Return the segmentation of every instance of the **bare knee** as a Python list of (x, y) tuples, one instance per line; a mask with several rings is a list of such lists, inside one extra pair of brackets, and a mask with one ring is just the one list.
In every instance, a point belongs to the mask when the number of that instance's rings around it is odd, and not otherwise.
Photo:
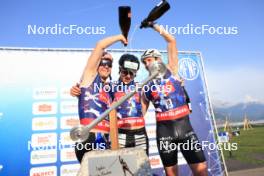
[(202, 162), (204, 163), (191, 164), (190, 166), (192, 170), (194, 176), (206, 176), (208, 175), (206, 162)]
[(165, 169), (166, 176), (177, 176), (178, 175), (177, 172), (178, 172), (177, 169), (178, 171), (177, 166), (169, 166), (171, 167), (167, 167), (163, 168)]

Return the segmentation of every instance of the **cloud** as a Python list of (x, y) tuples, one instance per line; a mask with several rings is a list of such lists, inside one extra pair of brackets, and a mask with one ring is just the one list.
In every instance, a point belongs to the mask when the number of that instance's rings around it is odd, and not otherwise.
[(261, 100), (257, 100), (259, 99), (253, 97), (249, 95), (245, 95), (244, 98), (244, 102), (249, 103), (255, 102), (259, 102)]
[(264, 86), (264, 70), (249, 68), (238, 67), (240, 68), (227, 69), (219, 70), (206, 69), (206, 72), (209, 90), (210, 90), (210, 95), (213, 103), (220, 105), (221, 104), (226, 104), (224, 105), (231, 104), (229, 105), (235, 104), (241, 102), (247, 103), (248, 102), (264, 102), (264, 92), (263, 94)]

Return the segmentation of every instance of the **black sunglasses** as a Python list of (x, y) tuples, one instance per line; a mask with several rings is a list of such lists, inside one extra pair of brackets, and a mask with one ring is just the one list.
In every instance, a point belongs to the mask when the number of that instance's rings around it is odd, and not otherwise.
[(129, 74), (129, 75), (134, 76), (135, 76), (136, 73), (132, 71), (128, 70), (121, 70), (121, 74), (125, 75), (125, 76)]
[(103, 61), (102, 59), (99, 65), (100, 66), (107, 66), (111, 68), (112, 68), (112, 61), (107, 59), (103, 59)]

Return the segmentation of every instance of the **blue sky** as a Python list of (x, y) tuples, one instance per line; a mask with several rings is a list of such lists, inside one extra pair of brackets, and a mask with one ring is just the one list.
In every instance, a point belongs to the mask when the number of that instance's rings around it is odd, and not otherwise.
[[(201, 51), (203, 55), (211, 96), (215, 103), (233, 103), (245, 101), (259, 101), (264, 102), (264, 95), (261, 90), (264, 90), (264, 70), (263, 72), (264, 60), (263, 55), (264, 47), (263, 42), (264, 20), (264, 1), (260, 0), (224, 0), (220, 1), (202, 0), (168, 0), (172, 7), (163, 17), (158, 20), (158, 24), (167, 25), (172, 28), (179, 27), (184, 27), (189, 24), (194, 26), (209, 25), (212, 27), (236, 27), (238, 33), (234, 35), (205, 34), (201, 35), (191, 34), (193, 35), (174, 34), (178, 43), (178, 49), (182, 51), (186, 50)], [(43, 1), (29, 0), (25, 1), (11, 0), (0, 0), (0, 19), (1, 23), (0, 34), (0, 46), (17, 47), (74, 48), (92, 48), (96, 41), (107, 36), (120, 33), (117, 16), (117, 7), (121, 5), (130, 5), (132, 8), (132, 23), (130, 31), (130, 38), (131, 42), (128, 48), (138, 49), (153, 48), (166, 49), (165, 42), (155, 33), (148, 29), (141, 30), (136, 27), (140, 22), (160, 0), (119, 0), (113, 1), (107, 0), (95, 1), (81, 0), (71, 1), (67, 0), (61, 1), (55, 1), (47, 0)], [(47, 26), (53, 26), (60, 23), (63, 26), (74, 24), (80, 26), (105, 27), (105, 34), (89, 35), (84, 34), (82, 35), (38, 35), (28, 34), (28, 25)], [(116, 44), (111, 48), (122, 48), (122, 45)]]

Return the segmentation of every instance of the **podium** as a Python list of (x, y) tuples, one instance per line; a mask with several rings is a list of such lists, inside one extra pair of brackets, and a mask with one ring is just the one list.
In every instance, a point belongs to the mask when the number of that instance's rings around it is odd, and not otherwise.
[(77, 175), (78, 176), (106, 176), (104, 175), (111, 176), (151, 176), (151, 170), (147, 155), (143, 149), (135, 148), (123, 148), (125, 149), (112, 150), (92, 151), (85, 154), (81, 163), (81, 167)]
[(77, 175), (78, 176), (136, 176), (151, 176), (151, 169), (148, 157), (144, 149), (135, 147), (136, 148), (127, 148), (119, 149), (118, 136), (117, 120), (116, 115), (116, 111), (112, 110), (109, 115), (110, 119), (110, 132), (111, 146), (111, 150), (99, 150), (87, 152), (84, 156), (81, 163), (81, 167)]

